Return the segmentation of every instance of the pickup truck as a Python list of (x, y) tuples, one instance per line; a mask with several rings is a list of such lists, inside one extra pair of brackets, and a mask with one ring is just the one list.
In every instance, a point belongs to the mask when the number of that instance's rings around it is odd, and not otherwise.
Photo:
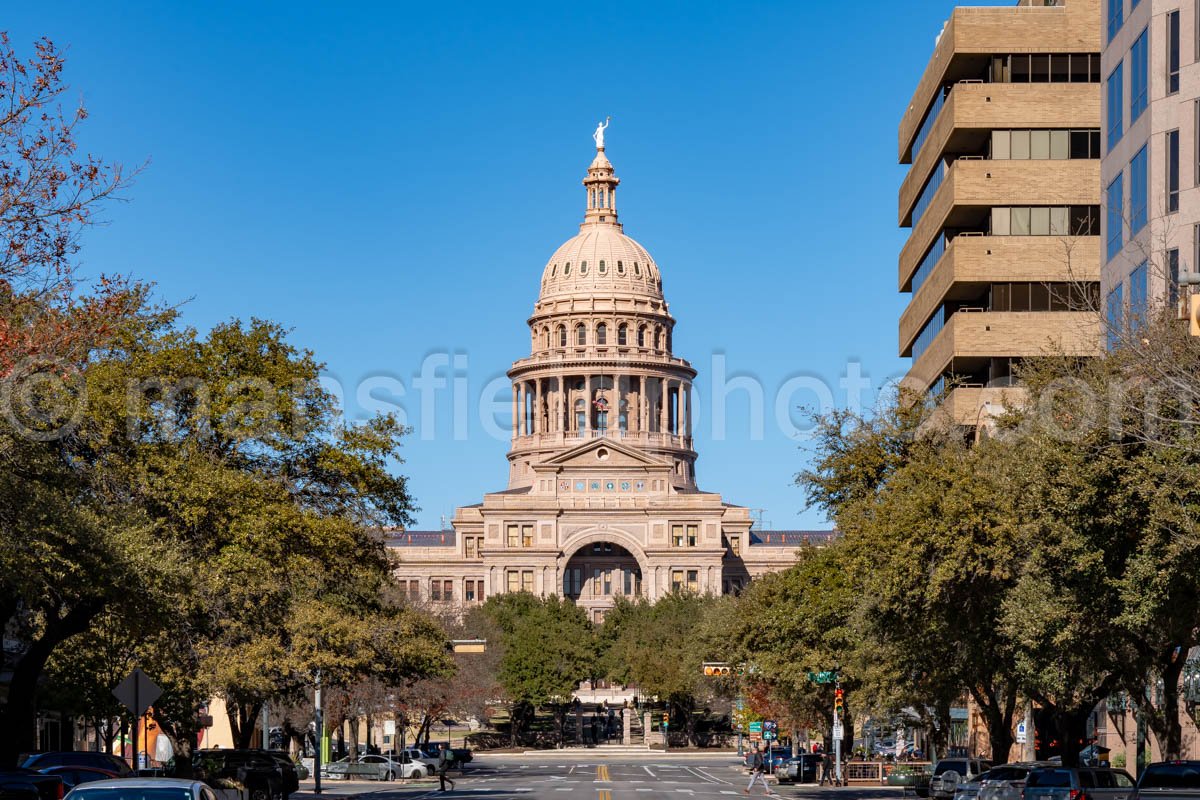
[(1200, 800), (1200, 761), (1179, 761), (1154, 762), (1141, 771), (1136, 787), (1128, 800)]

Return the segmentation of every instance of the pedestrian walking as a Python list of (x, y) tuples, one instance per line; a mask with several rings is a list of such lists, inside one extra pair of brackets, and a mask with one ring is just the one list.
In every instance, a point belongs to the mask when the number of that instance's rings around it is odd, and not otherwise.
[(453, 790), (455, 786), (455, 782), (451, 779), (447, 777), (447, 771), (449, 767), (454, 760), (454, 754), (450, 749), (448, 744), (442, 744), (439, 751), (437, 764), (437, 768), (441, 792), (447, 791), (446, 786), (448, 781), (450, 784), (450, 789)]
[(835, 780), (832, 755), (826, 751), (823, 755), (821, 765), (821, 776), (819, 785), (824, 786), (827, 782), (833, 784)]
[(757, 743), (753, 747), (748, 762), (751, 773), (750, 782), (744, 790), (744, 794), (749, 794), (756, 781), (761, 782), (764, 790), (764, 794), (768, 795), (772, 794), (770, 789), (766, 781), (764, 771), (764, 759)]

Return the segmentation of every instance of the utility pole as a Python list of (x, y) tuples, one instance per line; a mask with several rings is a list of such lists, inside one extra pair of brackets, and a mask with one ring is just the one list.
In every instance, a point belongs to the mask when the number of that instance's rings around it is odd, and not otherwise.
[(263, 750), (270, 750), (269, 727), (269, 705), (267, 701), (264, 701), (262, 706), (261, 713), (262, 743)]
[(322, 790), (321, 785), (321, 768), (322, 750), (324, 738), (323, 723), (323, 715), (321, 691), (321, 676), (319, 668), (315, 675), (314, 708), (315, 738), (314, 773), (314, 794), (320, 794)]
[(833, 718), (833, 730), (835, 769), (835, 778), (837, 785), (841, 785), (843, 780), (841, 751), (844, 732), (841, 718), (844, 707), (844, 693), (838, 680), (835, 684), (835, 694)]

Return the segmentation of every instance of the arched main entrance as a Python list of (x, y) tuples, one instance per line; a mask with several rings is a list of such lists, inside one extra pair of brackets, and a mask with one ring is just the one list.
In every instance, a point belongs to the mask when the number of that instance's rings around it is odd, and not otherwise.
[(632, 599), (643, 596), (643, 574), (639, 561), (626, 547), (604, 538), (581, 545), (567, 558), (561, 571), (563, 596), (585, 609), (590, 620), (596, 623), (603, 623), (605, 612), (614, 606), (617, 598), (623, 596)]

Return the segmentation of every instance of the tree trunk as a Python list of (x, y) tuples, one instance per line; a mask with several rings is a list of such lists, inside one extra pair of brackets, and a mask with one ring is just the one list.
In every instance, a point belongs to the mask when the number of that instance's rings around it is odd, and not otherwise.
[(0, 768), (16, 768), (18, 758), (22, 753), (33, 752), (37, 749), (36, 733), (37, 707), (37, 684), (47, 662), (56, 647), (69, 638), (84, 631), (100, 611), (99, 605), (83, 604), (73, 608), (62, 617), (49, 619), (41, 636), (30, 644), (23, 655), (18, 658), (14, 666), (5, 704), (0, 707)]
[(991, 763), (1000, 764), (1009, 762), (1009, 754), (1014, 742), (1012, 727), (1016, 706), (1016, 690), (1010, 686), (1005, 692), (1005, 696), (1001, 699), (992, 687), (972, 688), (971, 693), (981, 711), (988, 733), (991, 750)]
[[(1163, 683), (1161, 702), (1157, 707), (1150, 703), (1144, 703), (1145, 708), (1144, 713), (1146, 721), (1158, 744), (1164, 760), (1171, 760), (1180, 758), (1182, 747), (1182, 725), (1180, 720), (1179, 691), (1179, 682), (1186, 659), (1186, 649), (1181, 649), (1179, 655), (1172, 660), (1169, 654), (1163, 659), (1159, 676)], [(1174, 653), (1173, 647), (1168, 653)]]
[(1062, 756), (1062, 766), (1067, 767), (1077, 767), (1079, 763), (1079, 755), (1082, 748), (1080, 743), (1086, 738), (1087, 720), (1095, 706), (1090, 705), (1085, 708), (1055, 709), (1053, 717), (1058, 738), (1063, 748)]
[(358, 756), (358, 742), (359, 717), (356, 715), (350, 715), (347, 719), (349, 727), (349, 754), (352, 761)]

